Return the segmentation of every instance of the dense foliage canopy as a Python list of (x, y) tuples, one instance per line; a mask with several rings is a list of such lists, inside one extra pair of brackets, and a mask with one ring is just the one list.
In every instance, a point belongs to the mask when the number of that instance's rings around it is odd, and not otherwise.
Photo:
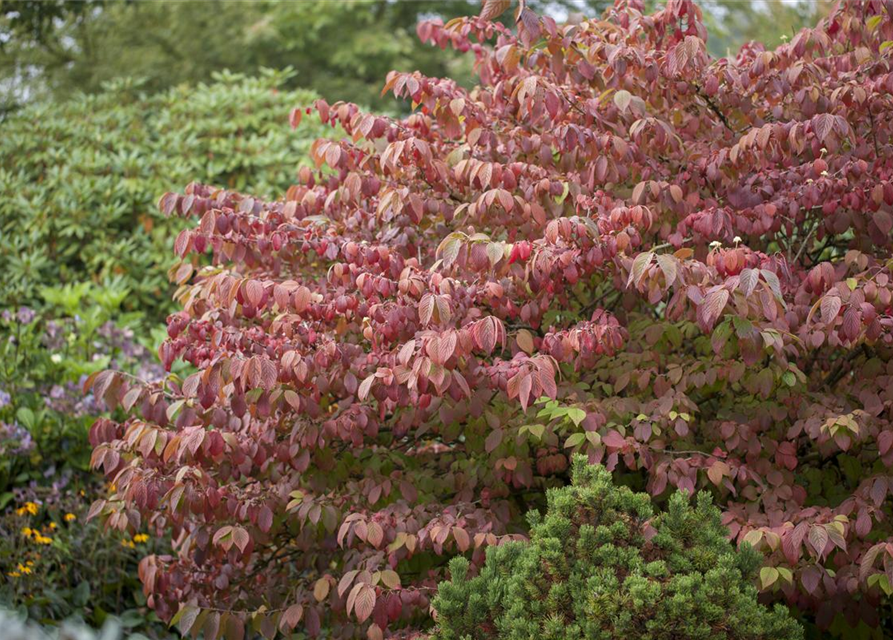
[[(180, 358), (195, 367), (195, 374), (147, 385), (108, 371), (88, 381), (97, 395), (134, 413), (121, 423), (102, 419), (93, 426), (94, 464), (105, 469), (115, 488), (91, 510), (119, 530), (144, 526), (173, 533), (173, 553), (144, 558), (140, 575), (153, 607), (185, 630), (204, 627), (207, 638), (254, 624), (265, 636), (300, 625), (316, 636), (324, 623), (333, 638), (427, 627), (430, 595), (455, 554), (482, 567), (486, 547), (525, 536), (523, 513), (543, 504), (545, 488), (567, 484), (568, 455), (579, 451), (662, 501), (673, 488), (713, 492), (734, 541), (751, 543), (766, 556), (760, 589), (816, 616), (818, 624), (884, 624), (893, 590), (893, 531), (888, 493), (893, 485), (893, 340), (891, 90), (892, 13), (882, 0), (844, 0), (828, 18), (771, 52), (750, 44), (733, 59), (710, 59), (699, 9), (689, 0), (675, 0), (648, 16), (639, 0), (618, 0), (607, 19), (562, 26), (523, 9), (516, 32), (491, 21), (509, 2), (488, 0), (481, 17), (420, 26), (421, 39), (473, 53), (480, 83), (472, 89), (417, 73), (391, 73), (384, 89), (412, 101), (415, 112), (401, 121), (363, 112), (354, 104), (316, 102), (322, 122), (343, 126), (347, 139), (317, 141), (310, 150), (318, 171), (304, 167), (283, 200), (268, 201), (198, 184), (160, 199), (164, 212), (201, 218), (175, 241), (181, 311), (171, 316), (160, 356), (167, 367)], [(301, 128), (302, 109), (290, 117)]]
[(802, 637), (802, 631), (780, 603), (771, 611), (757, 603), (757, 591), (751, 581), (763, 558), (747, 546), (737, 553), (729, 543), (719, 515), (707, 492), (700, 492), (694, 509), (685, 493), (677, 492), (670, 499), (668, 511), (654, 515), (649, 495), (614, 486), (609, 472), (578, 454), (572, 459), (572, 486), (548, 490), (548, 511), (543, 519), (536, 511), (529, 513), (530, 542), (512, 542), (488, 548), (485, 565), (478, 576), (468, 577), (469, 561), (461, 556), (450, 561), (451, 582), (441, 583), (433, 603), (437, 614), (437, 640), (525, 640), (536, 637), (545, 640), (679, 640), (683, 638), (791, 640)]
[(183, 226), (165, 218), (151, 205), (161, 193), (195, 177), (235, 189), (250, 187), (261, 193), (276, 193), (294, 181), (296, 163), (307, 154), (312, 139), (324, 132), (319, 125), (291, 137), (280, 115), (296, 102), (312, 100), (315, 96), (307, 91), (280, 91), (289, 73), (267, 72), (256, 80), (233, 74), (218, 74), (212, 84), (178, 88), (147, 97), (138, 85), (126, 80), (107, 86), (103, 92), (60, 103), (37, 104), (0, 123), (0, 269), (5, 275), (0, 304), (10, 307), (38, 302), (44, 287), (88, 281), (115, 282), (133, 293), (123, 307), (163, 318), (170, 307), (166, 269), (170, 264), (169, 238)]

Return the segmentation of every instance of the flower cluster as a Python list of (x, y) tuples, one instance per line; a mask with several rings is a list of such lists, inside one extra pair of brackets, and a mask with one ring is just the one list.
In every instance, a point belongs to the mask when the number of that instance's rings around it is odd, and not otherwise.
[[(0, 421), (0, 456), (19, 456), (26, 455), (34, 449), (35, 444), (31, 434), (27, 429), (15, 421), (8, 423)], [(2, 402), (2, 392), (0, 392), (0, 402)]]
[(28, 501), (22, 506), (16, 509), (16, 515), (37, 515), (39, 511), (39, 506), (37, 503)]
[(24, 575), (30, 575), (33, 570), (34, 563), (32, 560), (28, 560), (24, 563), (18, 563), (16, 569), (7, 573), (8, 577), (16, 578), (20, 577)]
[[(24, 527), (21, 531), (22, 536), (36, 544), (43, 545), (48, 545), (52, 544), (52, 538), (46, 536), (38, 529), (33, 529), (29, 527)], [(56, 528), (49, 525), (45, 528), (50, 530)]]
[(126, 539), (121, 539), (121, 546), (130, 549), (134, 549), (137, 544), (143, 544), (149, 540), (149, 536), (146, 534), (136, 534), (130, 540)]
[(7, 309), (2, 311), (0, 314), (0, 318), (6, 322), (17, 322), (22, 325), (28, 325), (32, 323), (36, 317), (36, 312), (31, 308), (26, 306), (22, 306), (14, 313)]

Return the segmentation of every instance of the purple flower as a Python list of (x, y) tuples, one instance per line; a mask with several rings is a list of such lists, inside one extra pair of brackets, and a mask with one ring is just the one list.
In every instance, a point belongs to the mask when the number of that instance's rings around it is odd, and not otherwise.
[(7, 309), (5, 309), (0, 316), (6, 322), (10, 322), (12, 319), (12, 313)]
[(4, 407), (9, 405), (11, 401), (11, 396), (7, 391), (0, 390), (0, 408)]
[(16, 315), (17, 320), (22, 324), (26, 325), (31, 323), (34, 319), (36, 315), (35, 311), (29, 307), (21, 306)]
[(32, 450), (34, 445), (30, 432), (19, 424), (15, 422), (11, 424), (0, 422), (0, 454), (14, 456), (26, 454)]

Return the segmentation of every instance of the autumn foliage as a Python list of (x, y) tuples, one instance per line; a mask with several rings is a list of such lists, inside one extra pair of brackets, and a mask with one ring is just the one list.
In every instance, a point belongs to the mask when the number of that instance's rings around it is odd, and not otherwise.
[[(89, 380), (95, 392), (132, 413), (121, 423), (101, 419), (93, 428), (94, 460), (114, 484), (110, 495), (92, 508), (113, 528), (146, 528), (173, 536), (171, 555), (144, 558), (140, 573), (151, 607), (183, 628), (239, 639), (246, 625), (271, 638), (278, 629), (374, 638), (430, 628), (430, 601), (451, 557), (463, 554), (477, 571), (488, 547), (526, 536), (525, 512), (545, 506), (545, 489), (569, 484), (569, 456), (579, 451), (663, 502), (675, 488), (712, 493), (735, 543), (749, 542), (766, 557), (759, 585), (766, 598), (786, 601), (825, 627), (845, 621), (878, 625), (893, 588), (893, 423), (893, 275), (892, 4), (878, 0), (844, 0), (828, 19), (772, 52), (750, 44), (732, 59), (710, 59), (699, 9), (689, 0), (671, 0), (654, 15), (643, 15), (640, 0), (619, 0), (603, 19), (564, 25), (521, 8), (513, 30), (481, 16), (419, 26), (421, 39), (474, 54), (480, 84), (469, 91), (449, 80), (392, 72), (383, 89), (411, 102), (414, 113), (400, 121), (363, 112), (353, 104), (316, 102), (314, 113), (347, 135), (313, 145), (314, 169), (304, 167), (283, 199), (270, 202), (197, 184), (160, 200), (163, 211), (199, 220), (175, 242), (181, 311), (171, 316), (160, 356), (167, 367), (184, 360), (195, 372), (149, 386), (109, 371)], [(507, 2), (488, 0), (484, 12), (493, 18)], [(295, 109), (293, 127), (312, 110)]]

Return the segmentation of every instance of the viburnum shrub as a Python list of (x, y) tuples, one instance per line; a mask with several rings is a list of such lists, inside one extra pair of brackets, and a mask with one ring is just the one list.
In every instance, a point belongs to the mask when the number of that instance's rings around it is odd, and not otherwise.
[[(893, 528), (889, 492), (893, 484), (893, 331), (891, 241), (893, 195), (892, 6), (879, 0), (846, 0), (815, 29), (803, 31), (773, 52), (749, 44), (733, 59), (709, 59), (699, 9), (689, 0), (671, 0), (653, 15), (643, 15), (640, 0), (619, 0), (603, 19), (560, 25), (521, 6), (515, 29), (490, 21), (508, 2), (487, 0), (481, 16), (419, 26), (422, 39), (474, 53), (480, 83), (469, 91), (450, 80), (393, 72), (384, 89), (412, 101), (413, 113), (400, 121), (360, 111), (354, 104), (316, 102), (322, 122), (342, 126), (348, 137), (314, 143), (315, 170), (305, 167), (283, 200), (268, 202), (198, 184), (160, 199), (164, 212), (201, 219), (176, 238), (178, 302), (159, 355), (167, 367), (180, 358), (196, 370), (151, 386), (110, 371), (88, 381), (97, 395), (134, 413), (122, 423), (102, 419), (93, 426), (94, 459), (116, 487), (91, 510), (114, 528), (167, 530), (175, 543), (171, 555), (145, 557), (139, 570), (151, 607), (184, 629), (239, 638), (246, 623), (267, 636), (296, 627), (331, 637), (372, 637), (430, 627), (429, 602), (450, 558), (463, 554), (479, 569), (487, 547), (525, 536), (524, 512), (544, 505), (544, 489), (568, 484), (569, 455), (579, 451), (662, 501), (675, 488), (713, 493), (734, 541), (750, 543), (767, 557), (759, 588), (817, 616), (818, 624), (881, 623), (893, 585)], [(294, 109), (290, 118), (296, 126), (307, 111)]]
[(534, 511), (527, 516), (531, 525), (529, 542), (512, 542), (488, 549), (485, 565), (478, 576), (468, 579), (469, 562), (464, 556), (455, 557), (449, 564), (452, 581), (441, 583), (433, 603), (438, 615), (435, 637), (439, 640), (521, 640), (540, 637), (544, 640), (683, 639), (795, 640), (804, 634), (781, 603), (772, 611), (757, 603), (757, 590), (750, 581), (763, 559), (747, 545), (738, 553), (726, 538), (726, 530), (708, 492), (700, 492), (694, 508), (685, 493), (677, 492), (670, 498), (668, 510), (655, 516), (648, 495), (613, 485), (610, 473), (600, 465), (590, 465), (586, 457), (577, 453), (572, 462), (572, 486), (548, 490), (548, 510), (544, 518)]

